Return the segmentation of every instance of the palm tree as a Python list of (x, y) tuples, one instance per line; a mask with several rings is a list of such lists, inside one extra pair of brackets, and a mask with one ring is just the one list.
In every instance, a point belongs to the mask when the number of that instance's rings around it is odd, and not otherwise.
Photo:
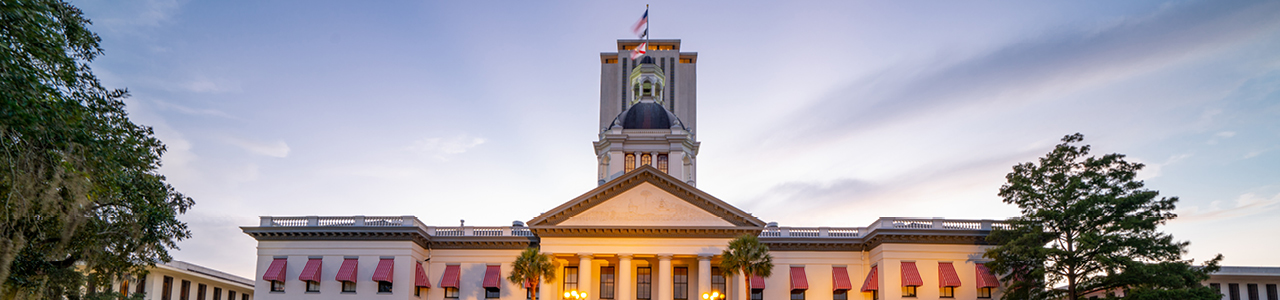
[[(772, 257), (767, 246), (761, 243), (756, 235), (745, 234), (731, 240), (727, 248), (723, 251), (722, 255), (721, 270), (730, 276), (736, 274), (740, 274), (749, 280), (753, 276), (770, 277), (773, 269)], [(747, 286), (745, 285), (737, 290), (745, 295)]]
[(524, 250), (512, 264), (512, 270), (507, 279), (514, 284), (521, 286), (528, 282), (533, 282), (532, 287), (533, 300), (537, 300), (539, 287), (541, 282), (550, 282), (555, 280), (555, 268), (551, 261), (551, 255), (540, 253), (538, 249), (530, 247)]

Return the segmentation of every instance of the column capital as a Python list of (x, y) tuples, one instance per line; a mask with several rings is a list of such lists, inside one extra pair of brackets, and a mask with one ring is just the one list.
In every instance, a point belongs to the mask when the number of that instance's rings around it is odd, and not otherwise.
[(714, 254), (708, 253), (699, 253), (697, 257), (699, 258), (697, 259), (701, 261), (704, 260), (709, 260), (714, 257)]
[(624, 259), (629, 260), (633, 258), (633, 254), (629, 253), (619, 253), (615, 255), (621, 260)]
[(594, 253), (584, 252), (580, 252), (576, 254), (581, 258), (594, 258)]
[(671, 253), (659, 253), (655, 255), (661, 260), (671, 260), (673, 256), (673, 254)]

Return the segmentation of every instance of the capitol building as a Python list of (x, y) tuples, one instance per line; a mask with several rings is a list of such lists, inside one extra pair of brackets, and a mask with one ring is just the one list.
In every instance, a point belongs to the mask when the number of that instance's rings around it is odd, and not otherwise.
[[(258, 240), (254, 295), (256, 299), (344, 299), (515, 300), (532, 299), (532, 283), (514, 284), (505, 279), (517, 254), (530, 246), (553, 256), (557, 274), (554, 282), (540, 282), (537, 299), (561, 300), (576, 293), (592, 300), (679, 300), (702, 299), (757, 300), (940, 299), (997, 299), (1001, 296), (1000, 282), (984, 266), (985, 236), (1001, 221), (886, 217), (867, 221), (867, 227), (778, 227), (697, 188), (697, 52), (682, 52), (679, 40), (618, 40), (615, 51), (601, 54), (599, 139), (593, 143), (598, 169), (598, 187), (528, 220), (500, 226), (437, 226), (413, 216), (263, 216), (258, 225), (242, 227), (243, 232)], [(722, 252), (732, 238), (746, 234), (757, 235), (770, 249), (775, 267), (771, 277), (724, 276), (719, 267)], [(633, 60), (628, 52), (639, 45), (647, 45), (647, 55)]]

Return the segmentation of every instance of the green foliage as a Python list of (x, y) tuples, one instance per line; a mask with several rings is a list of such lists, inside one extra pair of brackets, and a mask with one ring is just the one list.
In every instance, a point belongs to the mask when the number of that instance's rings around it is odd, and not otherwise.
[(722, 253), (722, 261), (720, 265), (722, 271), (727, 275), (741, 274), (748, 277), (752, 275), (767, 277), (771, 276), (773, 268), (772, 257), (767, 246), (760, 242), (757, 236), (753, 235), (745, 234), (731, 240), (728, 246)]
[[(156, 171), (165, 148), (150, 128), (130, 122), (122, 99), (128, 95), (124, 90), (103, 88), (87, 64), (102, 53), (97, 35), (90, 31), (81, 11), (68, 3), (55, 0), (0, 0), (0, 100), (0, 185), (0, 298), (57, 298), (76, 295), (87, 279), (105, 282), (129, 273), (139, 273), (156, 262), (170, 260), (168, 249), (176, 248), (176, 242), (191, 235), (185, 224), (175, 218), (195, 203), (174, 189)], [(82, 271), (95, 275), (85, 278)]]
[(512, 264), (512, 270), (507, 277), (509, 281), (518, 286), (522, 286), (527, 282), (532, 281), (540, 284), (533, 285), (533, 300), (538, 300), (538, 290), (542, 282), (550, 283), (555, 280), (556, 269), (552, 263), (551, 255), (540, 253), (537, 248), (526, 248), (517, 258)]
[[(1110, 154), (1099, 157), (1089, 156), (1089, 145), (1075, 146), (1084, 139), (1080, 133), (1068, 136), (1038, 163), (1025, 163), (1014, 166), (999, 194), (1008, 203), (1018, 205), (1023, 215), (1011, 221), (1011, 229), (994, 230), (987, 240), (998, 246), (988, 250), (985, 256), (994, 260), (986, 265), (1002, 276), (1006, 285), (1004, 299), (1075, 299), (1092, 292), (1130, 289), (1129, 299), (1217, 299), (1210, 289), (1200, 285), (1217, 267), (1220, 255), (1201, 267), (1192, 266), (1192, 260), (1180, 260), (1189, 242), (1175, 242), (1172, 236), (1158, 231), (1157, 227), (1177, 216), (1173, 213), (1178, 197), (1159, 197), (1159, 192), (1145, 189), (1143, 182), (1135, 179), (1143, 164), (1126, 162), (1122, 154)], [(1052, 284), (1066, 284), (1066, 290), (1052, 290)]]

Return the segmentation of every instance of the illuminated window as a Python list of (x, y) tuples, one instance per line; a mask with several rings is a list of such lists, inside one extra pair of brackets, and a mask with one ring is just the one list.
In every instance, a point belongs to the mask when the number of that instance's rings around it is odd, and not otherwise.
[(940, 293), (940, 297), (943, 298), (954, 298), (954, 287), (941, 287)]
[(614, 64), (618, 63), (618, 59), (614, 58), (609, 58), (611, 59), (605, 59), (604, 63), (607, 64)]
[(679, 299), (681, 300), (688, 299), (688, 267), (676, 267), (673, 271), (673, 299)]
[[(721, 296), (717, 299), (724, 299), (727, 290), (726, 285), (726, 279), (720, 268), (716, 267), (713, 267), (711, 273), (711, 290), (714, 292), (718, 292)], [(660, 163), (664, 161), (666, 155), (660, 155)]]
[(652, 158), (650, 154), (642, 154), (641, 159), (641, 164), (644, 165), (652, 165)]
[[(126, 279), (121, 282), (120, 290), (121, 292), (124, 297), (128, 297), (130, 284), (129, 280)], [(203, 299), (203, 297), (200, 298)], [(202, 292), (201, 295), (203, 294)]]
[(992, 298), (992, 289), (988, 287), (984, 288), (979, 288), (978, 291), (978, 298), (983, 299), (988, 299)]
[(600, 269), (600, 284), (599, 295), (600, 299), (615, 299), (615, 267), (609, 266), (608, 267), (602, 266)]
[(668, 155), (666, 154), (659, 154), (658, 157), (658, 161), (657, 166), (660, 171), (664, 173), (668, 172)]
[(444, 288), (445, 298), (448, 298), (455, 299), (459, 298), (459, 292), (458, 288), (454, 287), (446, 287)]
[(917, 295), (917, 286), (905, 286), (901, 289), (903, 289), (903, 297), (916, 297)]
[[(356, 292), (356, 288), (357, 286), (355, 282), (349, 281), (341, 281), (342, 283), (341, 292), (348, 293), (352, 293)], [(447, 294), (447, 289), (446, 292)]]
[(652, 285), (652, 271), (650, 267), (641, 267), (637, 269), (636, 289), (636, 298), (646, 300), (651, 299)]
[(680, 61), (680, 63), (694, 63), (694, 60), (691, 58), (681, 58)]
[(564, 267), (564, 274), (563, 291), (571, 291), (578, 290), (578, 267)]
[(315, 281), (306, 281), (306, 292), (319, 292), (320, 290), (320, 286), (319, 282)]
[(635, 169), (636, 166), (635, 161), (636, 163), (634, 154), (626, 154), (625, 159), (625, 172), (629, 172)]

